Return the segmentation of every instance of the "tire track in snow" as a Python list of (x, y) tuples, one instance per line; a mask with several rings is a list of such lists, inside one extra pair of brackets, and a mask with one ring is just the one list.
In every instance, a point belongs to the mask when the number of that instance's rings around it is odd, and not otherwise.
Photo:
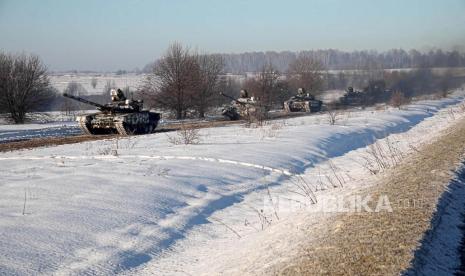
[[(250, 193), (260, 191), (272, 186), (277, 185), (287, 178), (283, 173), (270, 182), (268, 175), (242, 183), (245, 188), (232, 190), (226, 193), (207, 193), (203, 198), (195, 200), (171, 214), (160, 220), (156, 224), (139, 222), (128, 225), (102, 233), (97, 233), (95, 238), (96, 242), (95, 246), (80, 249), (74, 252), (75, 259), (66, 263), (52, 274), (57, 275), (84, 274), (113, 274), (130, 271), (157, 257), (179, 240), (183, 238), (193, 227), (210, 222), (208, 218), (215, 212), (241, 201), (243, 197)], [(112, 266), (107, 266), (110, 260)], [(110, 250), (115, 247), (119, 250)]]
[(246, 167), (260, 169), (266, 171), (278, 173), (288, 176), (292, 176), (296, 175), (285, 169), (272, 168), (268, 166), (246, 162), (224, 159), (208, 157), (194, 156), (185, 156), (163, 155), (149, 156), (151, 155), (130, 155), (108, 156), (104, 155), (105, 156), (38, 156), (12, 157), (0, 157), (0, 160), (44, 160), (48, 159), (53, 160), (59, 160), (63, 159), (74, 160), (108, 160), (131, 159), (146, 159), (169, 160), (180, 160), (201, 161), (225, 164), (229, 164)]

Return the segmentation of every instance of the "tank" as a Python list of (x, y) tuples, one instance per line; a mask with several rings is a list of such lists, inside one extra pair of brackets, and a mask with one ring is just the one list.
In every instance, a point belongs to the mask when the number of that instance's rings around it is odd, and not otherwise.
[(344, 106), (358, 106), (362, 104), (364, 99), (364, 92), (354, 91), (353, 87), (348, 87), (344, 96), (340, 98), (340, 104)]
[(312, 95), (306, 92), (304, 88), (298, 88), (298, 95), (292, 96), (289, 100), (284, 102), (284, 108), (286, 112), (317, 112), (321, 111), (322, 105), (322, 101), (318, 100)]
[(153, 133), (161, 117), (159, 113), (151, 112), (143, 109), (143, 102), (140, 100), (132, 100), (126, 99), (122, 91), (119, 88), (118, 91), (112, 90), (111, 93), (112, 99), (111, 103), (103, 105), (78, 97), (64, 93), (63, 96), (97, 107), (100, 112), (82, 116), (78, 116), (76, 120), (83, 132), (89, 135), (110, 134), (119, 134), (124, 136), (138, 134), (146, 134)]
[(231, 104), (223, 107), (222, 114), (224, 117), (230, 120), (238, 120), (242, 119), (253, 120), (257, 120), (264, 119), (268, 110), (266, 107), (261, 104), (258, 100), (253, 97), (249, 97), (247, 90), (241, 90), (240, 94), (240, 98), (236, 99), (224, 93), (220, 93), (220, 95), (232, 100)]

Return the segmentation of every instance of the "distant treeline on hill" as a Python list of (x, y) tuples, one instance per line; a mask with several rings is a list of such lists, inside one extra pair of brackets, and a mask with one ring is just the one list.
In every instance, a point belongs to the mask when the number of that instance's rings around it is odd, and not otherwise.
[(293, 61), (300, 55), (307, 55), (320, 60), (324, 65), (326, 69), (333, 70), (340, 70), (344, 69), (351, 70), (380, 69), (411, 68), (452, 67), (465, 67), (465, 53), (457, 51), (444, 51), (440, 49), (423, 52), (415, 50), (406, 51), (401, 49), (394, 49), (384, 52), (379, 52), (371, 50), (347, 52), (331, 49), (326, 50), (316, 50), (296, 52), (287, 51), (279, 52), (270, 51), (268, 52), (251, 52), (236, 54), (221, 54), (225, 62), (225, 72), (238, 74), (248, 72), (259, 72), (266, 62), (271, 62), (276, 69), (282, 72), (286, 71), (289, 64)]

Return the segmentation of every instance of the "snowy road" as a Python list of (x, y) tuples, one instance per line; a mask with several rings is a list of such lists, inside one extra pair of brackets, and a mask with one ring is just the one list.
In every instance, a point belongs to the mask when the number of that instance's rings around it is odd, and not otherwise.
[(83, 133), (79, 128), (75, 122), (62, 122), (60, 123), (34, 124), (14, 125), (0, 125), (0, 143), (4, 143), (18, 141), (27, 140), (35, 138), (61, 137), (68, 136), (79, 135)]
[[(312, 192), (318, 196), (332, 193), (336, 190), (354, 189), (368, 178), (362, 166), (352, 160), (370, 143), (394, 133), (409, 133), (415, 129), (415, 133), (402, 138), (417, 141), (435, 136), (458, 114), (463, 97), (457, 93), (452, 99), (426, 101), (411, 105), (402, 110), (354, 111), (340, 115), (337, 125), (332, 126), (327, 123), (327, 114), (275, 121), (261, 128), (249, 128), (239, 125), (201, 130), (201, 143), (197, 145), (172, 145), (168, 140), (174, 133), (158, 134), (115, 140), (98, 141), (0, 154), (0, 274), (19, 275), (40, 274), (68, 275), (72, 274), (103, 275), (114, 273), (133, 274), (214, 274), (220, 271), (234, 273), (253, 269), (254, 264), (280, 258), (276, 253), (287, 248), (287, 241), (276, 244), (286, 228), (286, 214), (264, 214), (261, 210), (267, 194), (286, 196), (299, 177), (315, 178), (317, 167), (323, 177), (328, 172), (324, 170), (330, 157), (339, 168), (345, 187), (333, 187), (327, 183)], [(242, 259), (253, 247), (263, 255), (254, 255), (246, 261)], [(269, 248), (267, 254), (257, 248)]]

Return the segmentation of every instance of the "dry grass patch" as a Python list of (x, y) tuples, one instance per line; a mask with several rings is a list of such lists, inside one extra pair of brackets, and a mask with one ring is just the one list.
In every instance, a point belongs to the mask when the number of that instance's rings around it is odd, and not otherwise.
[(425, 232), (430, 226), (430, 222), (435, 210), (438, 199), (453, 176), (453, 172), (462, 160), (465, 147), (465, 120), (461, 120), (449, 128), (444, 135), (431, 143), (418, 148), (414, 154), (406, 158), (391, 170), (387, 171), (388, 175), (381, 180), (380, 184), (369, 188), (359, 194), (363, 196), (369, 195), (373, 198), (377, 198), (382, 195), (388, 196), (393, 212), (375, 212), (345, 213), (336, 216), (331, 222), (326, 231), (320, 232), (309, 229), (312, 237), (301, 252), (299, 258), (293, 262), (279, 265), (269, 272), (281, 275), (397, 275), (409, 267), (413, 254)]

